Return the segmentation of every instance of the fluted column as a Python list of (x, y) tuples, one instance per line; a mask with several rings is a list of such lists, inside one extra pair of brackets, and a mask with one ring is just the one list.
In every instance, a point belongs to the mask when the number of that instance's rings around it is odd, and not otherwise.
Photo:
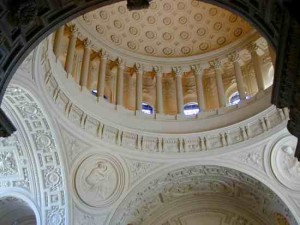
[(193, 70), (196, 82), (196, 85), (197, 99), (199, 110), (200, 108), (203, 112), (206, 108), (205, 103), (204, 91), (203, 84), (203, 78), (204, 72), (203, 68), (199, 65), (194, 65), (193, 67), (192, 65), (192, 70)]
[(162, 78), (163, 72), (162, 74), (161, 68), (157, 67), (153, 69), (156, 73), (156, 113), (163, 114), (164, 114), (163, 96), (162, 87)]
[(100, 54), (100, 61), (98, 73), (97, 86), (97, 97), (104, 97), (105, 81), (106, 72), (107, 62), (107, 54), (103, 51), (101, 51)]
[(184, 103), (183, 94), (182, 81), (182, 77), (183, 73), (181, 67), (174, 67), (173, 70), (176, 76), (176, 88), (177, 106), (177, 114), (182, 114), (183, 112), (183, 107)]
[(83, 45), (84, 43), (84, 50), (82, 64), (80, 77), (80, 81), (79, 83), (81, 87), (85, 87), (87, 83), (87, 78), (89, 66), (90, 60), (90, 41), (87, 39), (85, 39)]
[(251, 54), (252, 62), (254, 69), (256, 77), (257, 84), (258, 88), (258, 91), (263, 91), (264, 89), (264, 83), (262, 71), (261, 65), (257, 51), (258, 47), (256, 43), (252, 43), (248, 48)]
[(136, 65), (136, 111), (141, 111), (142, 109), (143, 93), (143, 74), (144, 72), (142, 66), (138, 65)]
[(221, 62), (218, 60), (213, 60), (215, 61), (211, 61), (210, 64), (214, 69), (215, 71), (216, 81), (218, 96), (219, 103), (219, 107), (225, 107), (226, 105), (226, 98), (225, 94), (223, 81), (222, 78), (222, 74), (223, 74)]
[(232, 62), (234, 67), (236, 80), (237, 86), (237, 87), (239, 94), (240, 100), (245, 100), (246, 98), (245, 88), (244, 85), (242, 73), (240, 65), (238, 61), (240, 58), (238, 53), (236, 52), (234, 52), (228, 55), (228, 59)]
[(64, 33), (64, 26), (62, 26), (56, 31), (55, 38), (53, 47), (53, 51), (56, 57), (58, 58), (60, 55), (62, 51), (62, 45)]
[(77, 34), (77, 28), (74, 26), (72, 26), (71, 29), (71, 33), (69, 42), (68, 47), (66, 59), (65, 65), (65, 69), (67, 73), (68, 77), (71, 72), (72, 72), (74, 61), (75, 54), (76, 48)]
[(123, 97), (124, 91), (123, 92), (124, 80), (124, 71), (125, 65), (124, 67), (124, 62), (123, 60), (119, 58), (117, 63), (118, 67), (117, 74), (117, 82), (116, 99), (117, 97), (116, 105), (118, 105), (123, 106), (123, 102), (124, 96)]

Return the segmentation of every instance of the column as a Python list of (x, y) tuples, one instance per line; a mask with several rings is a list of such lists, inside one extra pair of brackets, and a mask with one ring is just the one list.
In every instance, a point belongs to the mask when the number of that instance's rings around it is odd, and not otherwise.
[(183, 96), (182, 79), (182, 75), (183, 73), (181, 67), (174, 67), (173, 70), (176, 76), (176, 88), (177, 106), (177, 114), (182, 114), (183, 112), (183, 107), (184, 103)]
[(226, 98), (225, 94), (223, 81), (222, 78), (222, 72), (223, 74), (221, 62), (218, 60), (213, 60), (215, 61), (211, 61), (210, 64), (214, 69), (215, 70), (216, 82), (218, 95), (219, 105), (220, 108), (226, 106)]
[(142, 109), (143, 93), (143, 70), (142, 66), (138, 65), (136, 65), (136, 111), (141, 111)]
[(93, 59), (90, 59), (89, 67), (88, 72), (87, 85), (87, 89), (90, 90), (92, 89), (93, 79), (94, 81), (93, 77), (94, 79), (93, 75), (94, 71)]
[(194, 65), (193, 67), (192, 65), (192, 70), (193, 70), (196, 82), (196, 84), (197, 100), (199, 109), (203, 111), (206, 109), (205, 102), (204, 92), (203, 81), (204, 70), (203, 69), (200, 65)]
[(164, 114), (163, 96), (162, 83), (162, 78), (163, 72), (162, 74), (161, 68), (157, 67), (155, 67), (154, 70), (156, 73), (156, 113), (163, 114)]
[(98, 73), (97, 86), (97, 97), (104, 97), (105, 81), (106, 74), (107, 60), (107, 54), (103, 51), (101, 51), (100, 54), (100, 61)]
[(83, 45), (84, 43), (84, 50), (82, 64), (80, 78), (79, 85), (80, 83), (81, 88), (85, 87), (87, 83), (87, 78), (89, 66), (90, 60), (90, 41), (87, 39), (85, 39)]
[(74, 26), (72, 26), (71, 29), (71, 33), (68, 46), (67, 55), (65, 65), (65, 69), (67, 73), (68, 77), (72, 71), (74, 62), (74, 58), (76, 49), (77, 34), (77, 28)]
[(229, 62), (230, 61), (232, 62), (234, 67), (236, 80), (238, 92), (239, 92), (240, 100), (245, 100), (246, 98), (245, 88), (244, 85), (242, 73), (240, 65), (238, 61), (240, 58), (238, 53), (236, 52), (234, 52), (228, 55)]
[(117, 72), (117, 82), (116, 99), (117, 97), (116, 105), (118, 105), (123, 106), (123, 102), (124, 96), (123, 97), (124, 91), (123, 92), (124, 80), (124, 71), (125, 65), (124, 67), (124, 62), (123, 60), (119, 58), (117, 63), (118, 67)]
[(258, 47), (256, 43), (252, 43), (248, 48), (251, 54), (252, 62), (254, 69), (256, 77), (256, 78), (258, 89), (259, 92), (264, 90), (264, 83), (263, 76), (262, 72), (261, 65), (257, 51)]
[(64, 33), (64, 26), (62, 26), (56, 31), (55, 38), (53, 47), (53, 51), (56, 57), (58, 58), (60, 55), (62, 51), (62, 45)]

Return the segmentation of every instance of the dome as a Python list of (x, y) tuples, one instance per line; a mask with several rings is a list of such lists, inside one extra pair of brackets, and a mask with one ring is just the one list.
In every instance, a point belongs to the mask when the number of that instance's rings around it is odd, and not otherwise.
[[(94, 9), (65, 24), (43, 40), (26, 59), (17, 72), (4, 97), (3, 109), (19, 130), (7, 139), (0, 139), (0, 202), (4, 206), (2, 214), (9, 214), (9, 221), (22, 224), (76, 225), (297, 225), (300, 220), (300, 199), (299, 164), (293, 157), (296, 147), (296, 141), (285, 128), (288, 118), (288, 110), (272, 107), (270, 100), (273, 81), (275, 55), (267, 40), (253, 27), (241, 17), (215, 5), (193, 0), (151, 0), (149, 8), (140, 10), (128, 10), (125, 2), (120, 2)], [(11, 216), (19, 204), (27, 219), (23, 222)], [(255, 1), (251, 1), (251, 6), (255, 8)], [(78, 5), (85, 3), (76, 1)]]
[(104, 46), (117, 52), (138, 57), (148, 56), (152, 57), (175, 58), (194, 56), (217, 50), (232, 43), (248, 34), (253, 29), (248, 23), (238, 16), (218, 7), (195, 0), (191, 1), (171, 1), (155, 0), (150, 2), (150, 8), (137, 11), (129, 11), (126, 7), (126, 3), (122, 2), (103, 7), (99, 9), (86, 14), (78, 19), (76, 23), (80, 28), (84, 36), (92, 37), (97, 47)]

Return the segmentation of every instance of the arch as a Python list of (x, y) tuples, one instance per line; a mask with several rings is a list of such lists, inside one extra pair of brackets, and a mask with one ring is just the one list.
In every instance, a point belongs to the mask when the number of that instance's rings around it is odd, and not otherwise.
[[(244, 193), (247, 197), (247, 192), (256, 199), (265, 199), (265, 193), (269, 193), (270, 207), (266, 207), (260, 208), (259, 203), (264, 201), (256, 200), (252, 203), (249, 199), (238, 199), (241, 201), (246, 201), (251, 209), (251, 203), (255, 205), (255, 211), (248, 210), (249, 213), (260, 215), (259, 218), (264, 220), (266, 224), (275, 224), (275, 218), (269, 218), (269, 213), (284, 213), (289, 219), (290, 224), (297, 224), (296, 220), (284, 202), (278, 197), (279, 191), (275, 193), (265, 184), (266, 180), (256, 178), (259, 178), (245, 173), (244, 169), (238, 170), (238, 168), (231, 168), (221, 162), (211, 161), (209, 162), (205, 161), (205, 163), (193, 162), (189, 162), (179, 165), (178, 164), (164, 169), (153, 175), (148, 176), (147, 179), (141, 180), (130, 192), (121, 203), (111, 217), (109, 224), (124, 224), (128, 223), (137, 224), (148, 224), (149, 221), (148, 212), (153, 216), (153, 210), (160, 212), (166, 204), (172, 205), (172, 200), (182, 202), (183, 198), (186, 194), (191, 194), (195, 198), (203, 193), (207, 196), (211, 193), (215, 196), (223, 193), (225, 198), (227, 193)], [(244, 194), (230, 195), (232, 201), (238, 200), (235, 198), (240, 198)], [(213, 183), (207, 185), (201, 186), (209, 181), (211, 177)], [(269, 212), (261, 217), (264, 210)], [(136, 217), (129, 218), (130, 215), (136, 215)], [(235, 187), (240, 190), (235, 192)], [(155, 201), (158, 197), (161, 201)], [(134, 213), (136, 209), (140, 213)], [(152, 206), (148, 209), (148, 204)], [(128, 209), (125, 213), (124, 208)]]
[[(4, 199), (11, 198), (12, 198), (17, 201), (21, 204), (24, 204), (19, 207), (18, 208), (18, 213), (14, 213), (13, 215), (13, 221), (8, 221), (10, 222), (9, 224), (12, 224), (12, 222), (19, 221), (21, 222), (23, 220), (23, 216), (28, 216), (28, 210), (30, 215), (30, 216), (34, 216), (34, 223), (31, 225), (42, 225), (42, 221), (40, 213), (37, 207), (33, 201), (31, 199), (20, 193), (13, 191), (9, 190), (11, 191), (7, 191), (0, 193), (0, 201)], [(12, 213), (14, 212), (12, 212), (15, 207), (11, 208), (7, 208), (6, 213)], [(20, 208), (24, 208), (27, 212), (23, 212), (23, 214), (20, 214)], [(2, 213), (6, 210), (2, 208), (6, 206), (2, 204), (1, 205), (1, 211)], [(1, 225), (3, 223), (4, 225), (3, 220), (4, 219), (1, 215), (0, 221)], [(33, 218), (27, 218), (32, 221)], [(8, 224), (7, 220), (5, 224)], [(10, 204), (10, 202), (7, 203)]]
[(7, 90), (3, 104), (4, 109), (11, 115), (11, 119), (16, 122), (20, 131), (28, 140), (32, 157), (34, 162), (35, 176), (36, 184), (40, 203), (41, 219), (41, 224), (48, 224), (52, 225), (57, 224), (68, 224), (69, 217), (67, 208), (68, 204), (68, 197), (66, 181), (66, 175), (64, 159), (58, 141), (54, 132), (53, 125), (38, 102), (32, 94), (24, 88), (17, 85), (10, 85)]

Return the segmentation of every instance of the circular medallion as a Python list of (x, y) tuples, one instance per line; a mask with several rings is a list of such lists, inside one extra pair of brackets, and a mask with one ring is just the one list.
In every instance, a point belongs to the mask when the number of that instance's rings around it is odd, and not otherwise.
[(211, 16), (215, 16), (217, 13), (218, 12), (216, 8), (212, 8), (209, 10), (209, 13)]
[(106, 206), (116, 200), (120, 195), (124, 187), (124, 173), (120, 163), (114, 158), (100, 155), (92, 155), (84, 160), (79, 166), (76, 172), (75, 179), (75, 188), (80, 200), (89, 206), (94, 207), (102, 207)]
[(104, 20), (107, 20), (108, 19), (108, 15), (106, 11), (103, 10), (102, 9), (99, 13), (100, 18)]
[(299, 191), (300, 189), (300, 163), (294, 156), (295, 151), (297, 143), (297, 139), (293, 136), (287, 136), (278, 141), (273, 148), (271, 155), (271, 166), (274, 173), (277, 179), (285, 186), (291, 189)]
[(199, 28), (197, 31), (197, 33), (200, 37), (205, 35), (206, 33), (206, 29), (204, 28)]
[(154, 16), (149, 16), (147, 19), (147, 20), (149, 24), (153, 24), (157, 21), (156, 20)]
[(153, 54), (154, 52), (154, 48), (151, 46), (146, 46), (145, 48), (145, 52), (149, 54)]
[(205, 42), (201, 43), (199, 46), (199, 48), (201, 51), (205, 51), (209, 48), (209, 44)]
[(96, 26), (96, 30), (99, 34), (103, 35), (105, 33), (105, 29), (100, 25), (98, 25)]
[(190, 37), (188, 32), (184, 31), (183, 30), (180, 34), (180, 37), (185, 40), (186, 40)]
[(170, 17), (166, 17), (164, 18), (163, 19), (163, 23), (166, 25), (170, 25), (172, 21)]
[(41, 134), (36, 138), (36, 142), (37, 148), (42, 149), (49, 147), (52, 143), (52, 139), (47, 135), (45, 134)]
[(123, 28), (123, 25), (121, 21), (119, 20), (115, 20), (114, 23), (114, 28), (115, 26), (118, 30), (119, 29)]
[(202, 14), (200, 13), (198, 13), (194, 15), (194, 17), (195, 21), (200, 22), (202, 19)]
[(140, 18), (140, 14), (137, 12), (135, 12), (132, 14), (132, 18), (135, 20), (139, 20)]
[(163, 9), (167, 11), (171, 10), (172, 7), (170, 3), (166, 3), (163, 5)]
[(173, 51), (171, 48), (167, 47), (163, 49), (163, 53), (166, 55), (170, 55), (174, 52)]
[(135, 42), (131, 41), (130, 40), (127, 44), (128, 48), (130, 48), (132, 50), (136, 50), (137, 48), (137, 46)]
[(222, 23), (220, 22), (216, 22), (213, 27), (215, 29), (213, 30), (219, 31), (222, 27)]
[(171, 40), (173, 37), (171, 33), (167, 32), (163, 33), (163, 39), (167, 41)]
[(185, 46), (181, 48), (181, 52), (186, 55), (191, 53), (191, 51), (190, 47), (186, 46)]
[(32, 115), (37, 113), (38, 111), (38, 110), (35, 106), (31, 105), (27, 105), (23, 107), (23, 111), (27, 114), (28, 114)]
[(238, 28), (234, 30), (234, 35), (235, 37), (239, 37), (243, 32), (242, 28)]
[(226, 38), (224, 37), (219, 37), (217, 40), (217, 44), (219, 45), (223, 45), (226, 41)]
[(192, 6), (195, 7), (199, 6), (199, 1), (197, 0), (193, 0), (191, 3)]
[(121, 39), (116, 35), (111, 35), (111, 41), (118, 45), (121, 44)]
[(177, 4), (177, 8), (180, 10), (186, 9), (185, 8), (185, 3), (184, 2), (180, 2)]
[(119, 13), (124, 14), (126, 12), (126, 8), (123, 6), (119, 6), (118, 9)]
[(180, 17), (179, 19), (179, 23), (182, 24), (186, 24), (187, 22), (187, 18), (183, 16), (184, 17)]
[(129, 32), (133, 35), (137, 35), (138, 33), (138, 29), (135, 27), (131, 26), (129, 29)]
[(151, 3), (150, 1), (150, 9), (154, 10), (157, 9), (157, 4), (156, 3), (152, 1)]
[(237, 18), (238, 18), (237, 15), (231, 14), (229, 17), (229, 21), (232, 23), (236, 22)]
[(155, 33), (151, 31), (148, 31), (145, 33), (147, 38), (150, 39), (154, 39), (156, 37)]

